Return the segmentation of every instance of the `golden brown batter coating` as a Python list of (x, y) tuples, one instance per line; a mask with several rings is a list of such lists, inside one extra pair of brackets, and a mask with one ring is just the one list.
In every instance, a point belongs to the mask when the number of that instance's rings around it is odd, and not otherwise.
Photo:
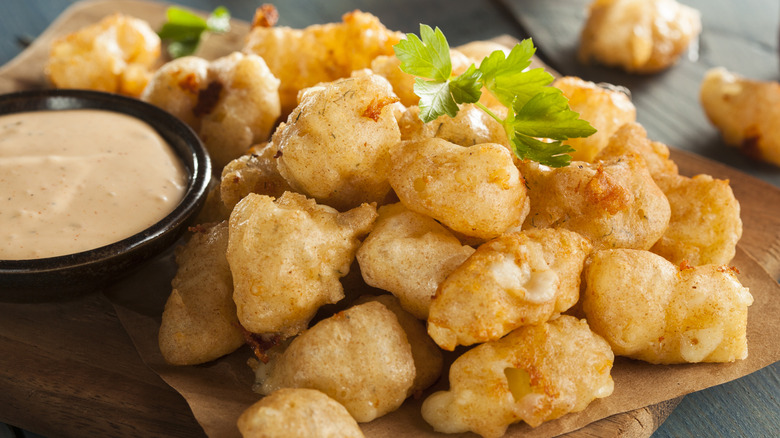
[(673, 0), (594, 0), (589, 7), (589, 15), (581, 35), (579, 58), (585, 63), (592, 59), (609, 66), (618, 67), (633, 73), (652, 73), (660, 71), (674, 64), (679, 57), (698, 36), (701, 31), (701, 21), (700, 14), (697, 10)]
[(226, 221), (215, 225), (198, 227), (187, 244), (176, 249), (177, 272), (172, 282), (172, 291), (165, 305), (158, 337), (161, 353), (167, 362), (176, 365), (192, 365), (210, 361), (232, 352), (244, 344), (244, 339), (236, 314), (236, 307), (233, 301), (233, 280), (225, 254), (228, 241), (228, 226)]
[(261, 364), (256, 371), (258, 393), (269, 394), (280, 388), (291, 387), (318, 389), (343, 405), (358, 422), (367, 422), (398, 408), (407, 397), (415, 377), (415, 366), (411, 348), (405, 333), (396, 316), (382, 304), (376, 301), (355, 306), (321, 321), (294, 339), (282, 353), (272, 356), (268, 364)]
[(542, 323), (567, 310), (579, 300), (581, 268), (592, 246), (586, 239), (573, 232), (562, 229), (532, 229), (524, 232), (507, 233), (483, 244), (460, 266), (453, 271), (442, 283), (431, 305), (428, 320), (428, 332), (441, 348), (452, 351), (456, 345), (467, 345), (496, 340), (520, 326)]
[(474, 432), (486, 438), (500, 437), (504, 434), (508, 425), (522, 420), (534, 427), (568, 413), (582, 411), (594, 399), (609, 396), (615, 387), (610, 374), (614, 358), (608, 344), (590, 330), (586, 322), (570, 316), (562, 316), (549, 322), (523, 327), (512, 332), (502, 339), (479, 345), (456, 359), (449, 372), (450, 389), (432, 394), (422, 405), (423, 418), (438, 431), (446, 433)]
[(648, 249), (662, 236), (668, 225), (671, 212), (667, 198), (653, 180), (643, 159), (638, 154), (630, 154), (609, 161), (596, 163), (574, 162), (565, 168), (551, 168), (531, 162), (520, 165), (527, 182), (531, 208), (523, 228), (564, 228), (576, 232), (589, 239), (595, 249), (612, 248), (629, 248)]
[(375, 206), (366, 204), (342, 214), (329, 207), (318, 204), (302, 195), (288, 192), (276, 200), (265, 195), (249, 194), (238, 203), (231, 214), (227, 257), (234, 280), (234, 299), (241, 324), (250, 332), (261, 334), (277, 334), (285, 338), (301, 333), (320, 306), (341, 300), (345, 295), (339, 279), (347, 274), (360, 242), (358, 238), (368, 233), (376, 217)]
[(363, 242), (356, 255), (363, 278), (367, 284), (390, 292), (399, 299), (402, 307), (418, 318), (425, 320), (434, 295), (441, 282), (458, 266), (475, 251), (472, 247), (463, 244), (447, 229), (430, 217), (409, 210), (399, 203), (380, 207), (377, 221), (374, 228)]
[(273, 74), (281, 80), (280, 92), (283, 114), (289, 114), (296, 105), (299, 91), (317, 84), (332, 81), (350, 76), (353, 71), (369, 67), (372, 60), (379, 55), (394, 55), (392, 47), (403, 37), (402, 33), (390, 31), (373, 15), (359, 11), (354, 11), (343, 15), (343, 22), (309, 26), (304, 29), (296, 29), (285, 27), (254, 26), (248, 36), (243, 51), (261, 56), (267, 63)]
[(688, 265), (676, 266), (662, 257), (647, 251), (618, 249), (599, 251), (592, 254), (583, 274), (585, 284), (582, 306), (592, 330), (605, 338), (616, 354), (655, 363), (716, 362), (728, 362), (748, 357), (746, 331), (748, 307), (754, 302), (749, 290), (741, 285), (734, 270), (725, 266), (707, 265), (692, 267)]
[(56, 88), (77, 88), (119, 93), (135, 97), (139, 96), (149, 81), (153, 70), (160, 56), (161, 42), (159, 37), (146, 21), (120, 14), (115, 14), (105, 18), (99, 22), (85, 27), (54, 41), (45, 68), (46, 75)]
[(237, 426), (243, 438), (363, 438), (364, 436), (357, 423), (343, 406), (320, 391), (303, 388), (282, 388), (263, 398), (245, 410), (238, 419)]
[(525, 181), (514, 164), (513, 157), (506, 147), (498, 144), (486, 143), (468, 147), (459, 146), (439, 138), (398, 143), (391, 151), (392, 170), (390, 183), (403, 204), (409, 209), (432, 217), (458, 233), (482, 239), (493, 238), (512, 228), (520, 226), (525, 218), (528, 210)]

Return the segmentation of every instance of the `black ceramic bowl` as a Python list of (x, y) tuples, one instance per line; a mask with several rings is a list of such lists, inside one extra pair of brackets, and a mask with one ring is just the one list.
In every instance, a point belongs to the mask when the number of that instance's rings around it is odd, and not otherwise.
[(180, 159), (189, 175), (187, 186), (183, 198), (175, 209), (160, 221), (147, 229), (123, 240), (95, 249), (62, 256), (27, 260), (0, 260), (0, 301), (36, 301), (68, 298), (87, 292), (96, 290), (136, 268), (172, 245), (181, 235), (189, 224), (189, 220), (200, 210), (204, 201), (211, 175), (211, 163), (207, 152), (195, 133), (185, 124), (170, 114), (154, 106), (138, 100), (113, 94), (81, 90), (41, 90), (0, 95), (0, 115), (19, 112), (82, 109), (101, 109), (127, 114), (145, 122), (154, 128), (172, 147)]

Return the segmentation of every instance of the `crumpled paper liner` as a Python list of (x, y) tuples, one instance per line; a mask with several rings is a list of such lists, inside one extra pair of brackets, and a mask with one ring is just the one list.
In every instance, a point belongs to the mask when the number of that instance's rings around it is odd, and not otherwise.
[[(610, 422), (615, 414), (638, 410), (651, 405), (657, 413), (676, 405), (675, 399), (683, 395), (741, 377), (780, 360), (780, 327), (773, 318), (780, 313), (780, 286), (761, 266), (773, 269), (779, 267), (777, 227), (778, 207), (766, 198), (780, 199), (780, 191), (760, 181), (731, 173), (724, 166), (677, 152), (675, 158), (683, 174), (709, 173), (720, 178), (731, 178), (735, 193), (742, 204), (745, 233), (732, 264), (739, 269), (741, 282), (751, 290), (755, 300), (749, 311), (748, 332), (749, 358), (730, 364), (655, 365), (619, 358), (613, 370), (616, 391), (610, 397), (593, 402), (581, 413), (571, 414), (533, 429), (524, 424), (513, 425), (508, 429), (507, 437), (532, 437), (553, 436), (573, 431), (572, 436), (594, 436), (602, 432), (625, 433), (631, 427), (624, 421)], [(260, 397), (251, 391), (253, 375), (246, 363), (251, 354), (246, 348), (206, 365), (186, 367), (169, 366), (162, 358), (157, 343), (157, 332), (164, 303), (170, 291), (170, 281), (175, 272), (172, 251), (168, 251), (136, 273), (115, 285), (107, 292), (121, 321), (145, 363), (185, 398), (207, 435), (214, 437), (237, 437), (236, 419), (244, 409)], [(112, 12), (119, 11), (145, 19), (157, 27), (163, 20), (166, 4), (132, 0), (109, 1), (99, 0), (78, 3), (70, 8), (22, 54), (0, 69), (0, 93), (40, 87), (44, 84), (43, 66), (51, 39), (91, 23)], [(420, 406), (424, 398), (407, 400), (399, 410), (361, 426), (367, 437), (438, 436), (420, 416)], [(237, 22), (232, 32), (206, 41), (201, 53), (205, 57), (212, 57), (240, 46), (247, 23)], [(435, 389), (447, 388), (446, 372)], [(648, 430), (642, 428), (641, 433), (649, 435)], [(746, 250), (758, 258), (760, 265)]]

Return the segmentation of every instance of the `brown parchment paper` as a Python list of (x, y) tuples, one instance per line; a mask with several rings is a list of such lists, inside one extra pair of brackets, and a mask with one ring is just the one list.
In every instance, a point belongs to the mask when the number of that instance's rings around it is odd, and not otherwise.
[[(773, 320), (780, 312), (780, 287), (773, 277), (749, 254), (746, 247), (766, 265), (777, 266), (778, 227), (763, 229), (746, 229), (743, 241), (751, 242), (747, 247), (741, 243), (732, 264), (739, 269), (741, 282), (749, 288), (755, 300), (749, 312), (748, 331), (749, 359), (729, 364), (707, 364), (660, 366), (619, 358), (614, 367), (615, 392), (610, 397), (595, 401), (583, 412), (566, 416), (533, 429), (523, 424), (513, 425), (507, 432), (508, 437), (532, 437), (553, 436), (582, 429), (571, 436), (590, 436), (598, 420), (650, 406), (675, 406), (675, 402), (665, 403), (686, 394), (736, 379), (780, 360), (780, 326)], [(157, 347), (157, 332), (164, 303), (170, 291), (170, 281), (175, 272), (172, 251), (168, 251), (136, 273), (110, 288), (106, 293), (111, 300), (122, 323), (145, 363), (185, 398), (207, 435), (214, 437), (237, 437), (236, 419), (245, 408), (260, 397), (251, 391), (253, 376), (246, 362), (251, 353), (244, 348), (220, 360), (199, 366), (177, 367), (166, 365)], [(133, 0), (109, 1), (83, 1), (68, 9), (23, 53), (0, 69), (0, 93), (44, 86), (43, 66), (50, 42), (53, 38), (94, 22), (116, 10), (144, 19), (158, 27), (163, 21), (165, 4)], [(438, 436), (422, 419), (419, 409), (423, 399), (409, 399), (399, 410), (361, 426), (367, 437)], [(731, 182), (736, 194), (760, 190), (762, 198), (746, 199), (738, 197), (742, 204), (743, 220), (756, 217), (773, 218), (780, 216), (778, 204), (766, 203), (767, 196), (780, 200), (780, 190), (745, 176), (741, 176)], [(230, 34), (208, 38), (199, 54), (211, 59), (241, 46), (247, 24), (236, 21)], [(716, 176), (722, 166), (689, 155), (677, 153), (675, 157), (682, 174), (710, 173)], [(437, 386), (429, 391), (448, 387), (446, 373)], [(653, 431), (643, 430), (645, 437)]]

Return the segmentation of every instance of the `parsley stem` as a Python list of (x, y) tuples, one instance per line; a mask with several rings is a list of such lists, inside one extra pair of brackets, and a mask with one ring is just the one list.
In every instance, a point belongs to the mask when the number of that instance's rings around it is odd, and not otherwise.
[(512, 138), (513, 128), (507, 124), (507, 119), (501, 118), (486, 106), (479, 102), (475, 102), (474, 105), (479, 108), (502, 125), (508, 137), (508, 138)]
[(481, 103), (479, 102), (475, 102), (474, 105), (482, 110), (497, 121), (502, 124), (504, 123), (505, 119), (502, 119), (487, 107)]

